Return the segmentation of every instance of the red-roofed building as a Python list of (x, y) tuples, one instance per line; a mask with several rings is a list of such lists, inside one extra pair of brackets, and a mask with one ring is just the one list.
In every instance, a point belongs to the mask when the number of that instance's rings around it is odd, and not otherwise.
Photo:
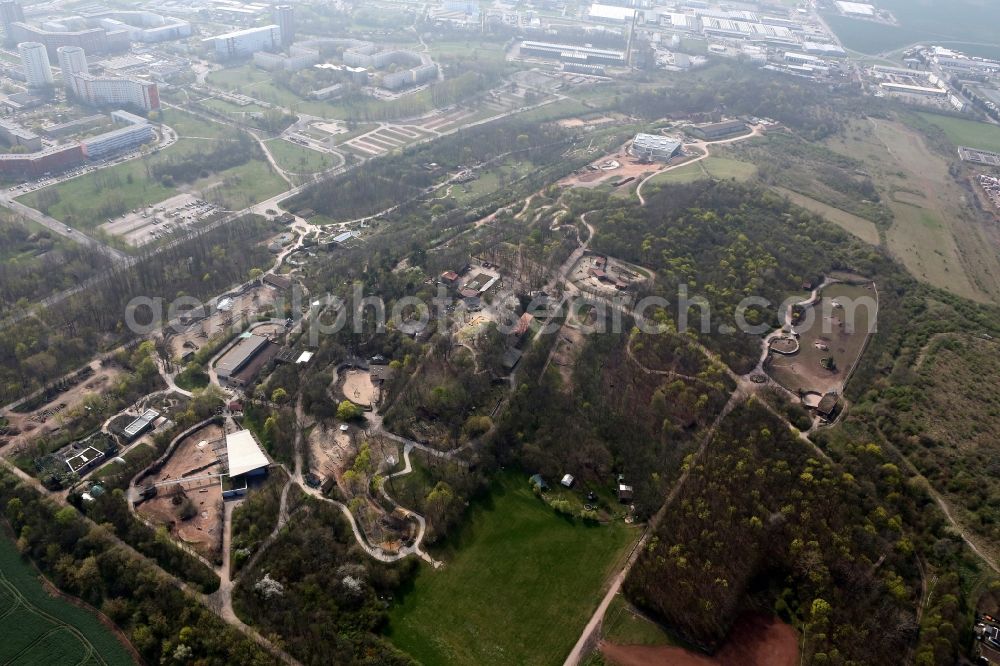
[(453, 271), (447, 271), (441, 274), (441, 279), (446, 282), (453, 284), (459, 277), (457, 273)]

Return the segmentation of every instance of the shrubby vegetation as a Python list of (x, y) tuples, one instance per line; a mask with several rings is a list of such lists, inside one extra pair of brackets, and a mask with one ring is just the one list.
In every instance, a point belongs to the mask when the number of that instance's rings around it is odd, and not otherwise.
[[(760, 338), (741, 331), (736, 320), (737, 306), (746, 297), (763, 297), (773, 305), (766, 309), (754, 304), (745, 311), (745, 321), (752, 326), (766, 325), (766, 332), (778, 326), (779, 305), (791, 294), (801, 291), (802, 282), (813, 282), (834, 269), (850, 269), (869, 275), (881, 260), (872, 249), (809, 212), (794, 207), (768, 191), (727, 182), (699, 181), (691, 184), (662, 187), (647, 197), (647, 206), (597, 193), (574, 204), (578, 210), (597, 209), (588, 219), (598, 228), (591, 248), (651, 268), (658, 274), (654, 289), (671, 303), (667, 312), (661, 314), (667, 327), (676, 330), (681, 315), (679, 289), (686, 289), (689, 301), (702, 298), (709, 308), (693, 304), (688, 311), (688, 328), (698, 334), (704, 312), (710, 312), (710, 329), (700, 336), (705, 344), (718, 351), (726, 363), (741, 374), (752, 368), (760, 357)], [(719, 333), (723, 324), (736, 333)]]
[(234, 132), (212, 143), (210, 149), (198, 155), (197, 160), (193, 162), (190, 156), (168, 158), (158, 162), (150, 167), (151, 176), (165, 183), (189, 183), (214, 173), (244, 164), (255, 159), (264, 159), (258, 143), (245, 132)]
[(726, 115), (746, 115), (771, 118), (795, 130), (808, 140), (819, 140), (834, 134), (843, 127), (842, 109), (849, 107), (856, 113), (878, 108), (879, 102), (853, 87), (843, 87), (834, 90), (821, 84), (760, 70), (756, 65), (727, 63), (713, 67), (694, 77), (687, 77), (672, 87), (644, 91), (623, 97), (620, 109), (651, 120), (690, 114), (720, 114), (724, 108)]
[(293, 211), (309, 208), (337, 220), (348, 220), (377, 213), (392, 206), (413, 200), (426, 188), (438, 182), (439, 175), (420, 167), (427, 163), (436, 163), (451, 171), (460, 165), (471, 166), (514, 152), (538, 165), (550, 164), (559, 159), (559, 151), (553, 148), (556, 144), (568, 145), (570, 137), (566, 132), (554, 126), (505, 120), (461, 131), (432, 143), (408, 149), (402, 158), (395, 156), (377, 158), (369, 162), (363, 170), (355, 170), (317, 185), (287, 203)]
[(737, 408), (723, 422), (703, 460), (685, 459), (692, 472), (624, 586), (631, 599), (699, 645), (714, 647), (724, 638), (740, 610), (755, 603), (773, 607), (783, 618), (803, 627), (804, 663), (889, 663), (906, 649), (916, 630), (912, 606), (916, 601), (912, 583), (916, 569), (911, 550), (899, 544), (906, 539), (900, 517), (891, 515), (850, 476), (817, 456), (757, 404)]
[(399, 666), (413, 664), (412, 660), (396, 650), (375, 635), (385, 624), (387, 617), (383, 599), (411, 577), (416, 564), (412, 557), (395, 565), (382, 564), (359, 551), (350, 527), (337, 508), (325, 502), (309, 501), (252, 568), (245, 571), (234, 591), (234, 603), (238, 614), (262, 628), (265, 633), (273, 632), (282, 636), (286, 649), (305, 664), (361, 664)]
[(96, 352), (112, 349), (134, 337), (125, 323), (126, 304), (136, 296), (165, 299), (166, 304), (181, 295), (208, 298), (232, 285), (243, 282), (250, 268), (270, 265), (272, 259), (260, 240), (277, 228), (261, 217), (249, 216), (161, 250), (157, 253), (140, 256), (135, 264), (127, 267), (118, 265), (103, 272), (84, 290), (6, 328), (0, 339), (0, 403), (5, 403), (39, 388), (92, 358)]

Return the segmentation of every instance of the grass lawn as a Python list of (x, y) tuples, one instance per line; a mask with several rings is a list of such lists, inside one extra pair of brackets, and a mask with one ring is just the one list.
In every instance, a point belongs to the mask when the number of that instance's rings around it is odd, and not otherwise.
[(335, 107), (324, 102), (305, 100), (292, 92), (275, 84), (271, 73), (260, 70), (251, 65), (243, 65), (238, 67), (228, 68), (212, 72), (208, 75), (207, 82), (214, 87), (230, 92), (234, 91), (258, 100), (278, 105), (329, 119), (335, 116)]
[(789, 199), (792, 203), (824, 217), (838, 226), (868, 243), (874, 245), (880, 245), (880, 238), (878, 229), (873, 222), (785, 188), (773, 187), (775, 191)]
[(270, 198), (290, 189), (289, 185), (274, 172), (268, 163), (256, 160), (227, 170), (210, 175), (206, 178), (193, 182), (192, 187), (201, 193), (204, 199), (221, 205), (228, 210), (237, 211)]
[(172, 128), (181, 136), (188, 136), (217, 138), (233, 130), (221, 124), (203, 119), (198, 116), (175, 109), (162, 109), (161, 116), (161, 122)]
[(663, 628), (645, 617), (633, 608), (631, 604), (619, 593), (613, 599), (606, 613), (602, 629), (603, 640), (620, 645), (646, 645), (650, 646), (665, 645), (674, 645), (673, 641)]
[[(106, 222), (105, 207), (112, 197), (126, 210), (155, 204), (175, 195), (183, 188), (201, 192), (204, 197), (222, 203), (231, 210), (237, 210), (275, 195), (288, 188), (286, 183), (276, 175), (267, 163), (255, 161), (210, 175), (206, 178), (186, 186), (169, 187), (147, 175), (145, 161), (151, 166), (168, 159), (189, 156), (196, 169), (199, 156), (208, 142), (196, 139), (182, 139), (168, 149), (143, 159), (136, 159), (88, 174), (23, 196), (18, 199), (21, 203), (37, 208), (49, 198), (48, 214), (68, 224), (86, 229), (92, 229)], [(58, 200), (52, 203), (52, 196), (57, 196)]]
[[(146, 443), (139, 443), (120, 456), (129, 463), (139, 460), (146, 460), (150, 463), (156, 458), (157, 454), (155, 449)], [(96, 481), (115, 475), (124, 469), (124, 466), (116, 462), (112, 459), (90, 475), (90, 479)]]
[(646, 186), (655, 185), (689, 183), (708, 177), (702, 166), (701, 162), (695, 163), (687, 164), (656, 175), (649, 182)]
[(281, 168), (292, 173), (305, 174), (310, 174), (326, 170), (338, 165), (341, 161), (334, 155), (320, 152), (288, 141), (284, 139), (275, 139), (266, 142), (267, 149)]
[(463, 184), (455, 184), (451, 189), (451, 198), (462, 204), (467, 203), (485, 195), (500, 189), (500, 177), (501, 173), (505, 175), (507, 184), (512, 182), (529, 172), (533, 165), (526, 161), (508, 161), (502, 165), (484, 172), (480, 172), (480, 176), (476, 180)]
[(562, 662), (598, 603), (606, 580), (638, 537), (640, 531), (622, 524), (590, 525), (557, 515), (531, 492), (526, 474), (511, 472), (494, 477), (492, 493), (484, 500), (473, 504), (460, 533), (450, 543), (445, 566), (436, 570), (423, 566), (412, 587), (390, 610), (389, 640), (425, 664), (553, 664)]
[(52, 597), (40, 584), (37, 571), (22, 560), (5, 529), (0, 535), (0, 616), (4, 620), (0, 625), (0, 659), (7, 664), (46, 664), (53, 666), (64, 664), (107, 664), (111, 666), (125, 666), (133, 663), (129, 653), (107, 629), (88, 611), (77, 607), (60, 598)]
[(728, 158), (716, 157), (709, 157), (704, 160), (702, 166), (713, 178), (726, 180), (730, 179), (734, 179), (740, 182), (744, 182), (756, 175), (757, 170), (756, 166), (750, 163)]
[(697, 162), (684, 165), (659, 174), (654, 177), (649, 181), (648, 185), (680, 184), (693, 182), (703, 178), (732, 179), (743, 182), (753, 177), (757, 171), (756, 166), (750, 163), (721, 157), (709, 157)]
[(866, 171), (871, 174), (883, 201), (893, 213), (894, 221), (886, 236), (886, 246), (906, 267), (914, 277), (972, 300), (983, 300), (986, 294), (1000, 294), (1000, 265), (994, 252), (985, 250), (991, 245), (985, 232), (975, 219), (963, 214), (964, 190), (950, 173), (947, 159), (930, 150), (920, 134), (902, 123), (871, 118), (868, 122), (853, 122), (844, 132), (826, 142), (831, 149), (864, 162)]
[(1000, 126), (996, 125), (935, 114), (920, 112), (919, 116), (942, 130), (951, 142), (957, 146), (964, 146), (1000, 152)]

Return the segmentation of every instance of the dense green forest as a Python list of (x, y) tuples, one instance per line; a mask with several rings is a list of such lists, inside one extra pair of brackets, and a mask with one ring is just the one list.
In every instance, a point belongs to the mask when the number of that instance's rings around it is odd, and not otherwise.
[[(575, 203), (576, 210), (595, 209), (587, 218), (597, 226), (592, 249), (652, 268), (657, 274), (655, 290), (670, 302), (666, 324), (675, 330), (682, 314), (678, 309), (680, 287), (686, 288), (689, 300), (704, 298), (710, 306), (710, 330), (701, 331), (703, 307), (690, 307), (688, 327), (719, 353), (729, 366), (741, 374), (754, 367), (760, 355), (761, 337), (740, 332), (736, 322), (737, 305), (746, 297), (763, 297), (773, 304), (768, 308), (752, 305), (744, 315), (751, 326), (768, 325), (768, 331), (778, 326), (779, 305), (791, 294), (800, 293), (803, 282), (816, 282), (831, 270), (852, 270), (869, 276), (885, 261), (877, 252), (811, 213), (791, 206), (773, 192), (726, 182), (701, 181), (692, 184), (663, 187), (648, 197), (646, 206), (597, 192)], [(724, 325), (731, 333), (719, 332)]]
[(685, 460), (691, 474), (625, 584), (628, 596), (694, 643), (711, 648), (723, 640), (739, 612), (756, 602), (802, 627), (805, 663), (825, 663), (819, 654), (836, 655), (832, 663), (888, 664), (905, 651), (915, 635), (914, 592), (903, 580), (913, 578), (916, 568), (911, 549), (900, 546), (904, 536), (902, 522), (888, 513), (847, 474), (820, 457), (759, 405), (750, 404), (736, 409), (723, 422), (702, 460)]
[(33, 560), (56, 586), (98, 608), (121, 628), (146, 663), (235, 663), (261, 665), (274, 664), (275, 660), (254, 642), (230, 627), (146, 560), (135, 555), (117, 542), (105, 529), (83, 519), (73, 507), (60, 507), (20, 482), (5, 469), (0, 469), (0, 499), (6, 520), (16, 536), (18, 549)]
[(269, 266), (272, 260), (261, 240), (280, 228), (261, 217), (247, 217), (138, 258), (134, 264), (115, 266), (96, 275), (87, 288), (14, 324), (8, 322), (0, 339), (0, 403), (6, 403), (44, 385), (94, 357), (95, 353), (108, 350), (133, 338), (125, 324), (126, 306), (135, 297), (163, 298), (168, 303), (181, 295), (208, 298), (233, 285), (245, 281), (251, 268)]
[(108, 256), (100, 250), (63, 240), (47, 229), (32, 231), (27, 222), (22, 222), (3, 210), (0, 214), (0, 320), (14, 313), (30, 310), (31, 304), (58, 290), (70, 288), (107, 269), (110, 264)]
[(337, 508), (311, 499), (254, 566), (244, 572), (234, 592), (234, 604), (238, 614), (262, 628), (263, 632), (281, 634), (287, 650), (304, 664), (409, 665), (412, 660), (375, 635), (386, 622), (385, 597), (390, 595), (411, 577), (416, 564), (412, 557), (395, 565), (386, 565), (371, 558), (358, 549), (350, 527)]

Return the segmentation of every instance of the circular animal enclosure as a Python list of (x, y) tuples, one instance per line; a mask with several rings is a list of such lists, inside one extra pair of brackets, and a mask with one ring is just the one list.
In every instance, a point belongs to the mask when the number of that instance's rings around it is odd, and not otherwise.
[(366, 407), (371, 407), (375, 398), (376, 391), (371, 379), (370, 373), (365, 370), (356, 369), (346, 370), (343, 376), (343, 382), (341, 388), (344, 397), (356, 404)]
[(800, 348), (800, 345), (798, 340), (792, 337), (778, 337), (770, 340), (770, 349), (776, 353), (786, 355), (792, 355), (798, 352)]

